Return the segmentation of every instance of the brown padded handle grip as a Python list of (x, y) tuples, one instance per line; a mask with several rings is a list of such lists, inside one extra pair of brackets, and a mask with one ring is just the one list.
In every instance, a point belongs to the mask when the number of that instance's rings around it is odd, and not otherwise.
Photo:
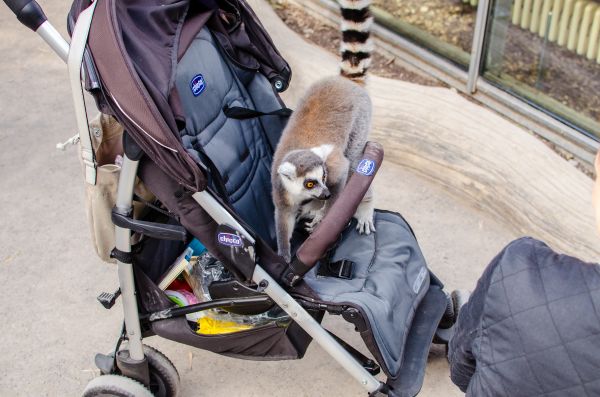
[[(336, 242), (339, 236), (346, 227), (368, 190), (382, 162), (384, 155), (383, 147), (379, 143), (373, 142), (367, 142), (363, 154), (362, 159), (347, 183), (342, 192), (313, 232), (305, 241), (297, 251), (296, 256), (300, 263), (296, 260), (292, 264), (293, 270), (296, 275), (302, 276), (315, 265)], [(297, 269), (301, 266), (305, 269)]]

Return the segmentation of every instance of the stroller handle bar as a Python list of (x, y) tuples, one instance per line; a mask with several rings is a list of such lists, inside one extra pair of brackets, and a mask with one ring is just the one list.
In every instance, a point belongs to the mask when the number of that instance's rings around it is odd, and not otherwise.
[(63, 61), (67, 61), (69, 49), (69, 44), (53, 26), (48, 20), (40, 5), (34, 0), (3, 0), (4, 2), (15, 15), (21, 23), (33, 31), (39, 34), (42, 38), (54, 51)]
[(300, 247), (283, 275), (283, 281), (290, 285), (296, 284), (326, 253), (334, 245), (352, 217), (368, 190), (383, 160), (383, 147), (377, 142), (367, 142), (360, 162), (339, 197), (333, 204), (326, 215), (317, 227)]
[(43, 23), (47, 21), (47, 18), (39, 4), (34, 0), (4, 0), (5, 3), (16, 16), (21, 23), (35, 32)]

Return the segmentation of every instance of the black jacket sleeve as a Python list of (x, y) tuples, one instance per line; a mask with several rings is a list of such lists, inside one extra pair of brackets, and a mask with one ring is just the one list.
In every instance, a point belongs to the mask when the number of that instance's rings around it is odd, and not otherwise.
[(502, 253), (499, 253), (488, 266), (479, 280), (475, 289), (467, 302), (460, 311), (456, 326), (455, 333), (449, 344), (449, 352), (448, 359), (450, 364), (451, 380), (465, 393), (476, 368), (476, 362), (472, 352), (473, 344), (476, 337), (482, 320), (485, 298), (491, 282), (492, 276), (500, 261)]

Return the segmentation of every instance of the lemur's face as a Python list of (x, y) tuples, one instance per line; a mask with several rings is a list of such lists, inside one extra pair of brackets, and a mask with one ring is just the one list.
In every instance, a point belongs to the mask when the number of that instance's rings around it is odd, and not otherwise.
[(284, 159), (277, 171), (284, 187), (292, 201), (299, 203), (309, 200), (326, 200), (330, 198), (331, 194), (327, 186), (327, 167), (325, 161), (320, 154), (313, 149), (306, 150), (298, 150), (290, 152)]

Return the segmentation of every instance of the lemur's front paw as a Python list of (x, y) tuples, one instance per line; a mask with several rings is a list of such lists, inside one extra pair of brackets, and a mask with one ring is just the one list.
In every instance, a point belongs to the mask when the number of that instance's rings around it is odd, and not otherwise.
[(368, 235), (375, 231), (374, 220), (374, 210), (370, 204), (361, 203), (358, 208), (354, 216), (357, 220), (357, 226), (356, 228), (360, 234), (364, 234)]
[(373, 219), (371, 218), (372, 219), (362, 220), (358, 219), (357, 228), (357, 229), (360, 234), (364, 234), (368, 235), (376, 231), (375, 228)]

